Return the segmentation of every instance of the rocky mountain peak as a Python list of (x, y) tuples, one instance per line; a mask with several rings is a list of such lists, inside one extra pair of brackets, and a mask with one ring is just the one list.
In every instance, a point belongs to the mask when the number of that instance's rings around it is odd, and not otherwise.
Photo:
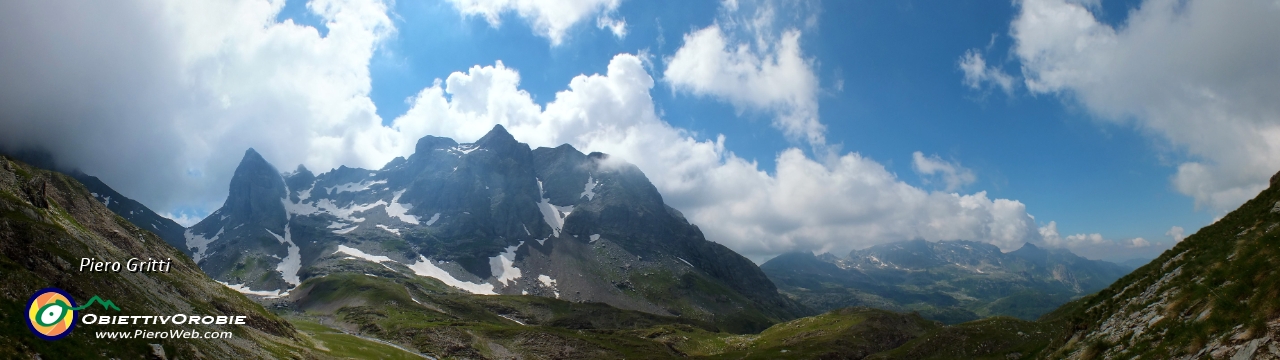
[(432, 150), (445, 149), (456, 147), (459, 144), (453, 139), (428, 135), (419, 139), (415, 147), (415, 152), (409, 157), (412, 158), (419, 156), (423, 156), (431, 152)]
[(261, 224), (272, 230), (283, 229), (286, 215), (281, 199), (286, 197), (286, 187), (280, 172), (252, 148), (246, 151), (231, 180), (228, 196), (223, 208), (223, 215), (227, 215), (240, 222)]
[(1049, 253), (1049, 251), (1028, 242), (1018, 249), (1009, 253), (1011, 255), (1031, 260), (1041, 260), (1047, 257)]
[(500, 153), (506, 153), (523, 147), (527, 152), (528, 146), (520, 143), (510, 134), (506, 130), (502, 125), (496, 125), (488, 133), (475, 142), (476, 148), (486, 149)]

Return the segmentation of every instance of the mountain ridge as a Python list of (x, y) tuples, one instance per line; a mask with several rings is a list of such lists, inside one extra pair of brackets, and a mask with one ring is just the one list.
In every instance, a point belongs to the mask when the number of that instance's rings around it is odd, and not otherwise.
[(582, 154), (571, 146), (531, 149), (498, 126), (474, 143), (462, 143), (429, 135), (418, 140), (413, 154), (391, 160), (379, 170), (342, 167), (316, 175), (302, 167), (284, 174), (250, 148), (235, 171), (225, 205), (186, 231), (185, 246), (206, 272), (216, 279), (250, 294), (285, 298), (297, 285), (348, 258), (378, 263), (400, 272), (433, 278), (463, 291), (481, 294), (529, 294), (584, 302), (599, 301), (624, 309), (713, 321), (738, 331), (756, 331), (774, 323), (808, 313), (807, 309), (783, 297), (754, 263), (722, 245), (706, 240), (700, 230), (667, 204), (639, 168), (601, 153)]
[(1068, 301), (1105, 287), (1129, 271), (1116, 264), (1082, 258), (1062, 249), (1044, 249), (1029, 243), (1014, 251), (1005, 253), (993, 245), (971, 241), (939, 241), (913, 240), (884, 244), (853, 251), (843, 258), (829, 254), (793, 253), (781, 255), (761, 265), (765, 273), (788, 295), (819, 311), (827, 311), (847, 306), (866, 306), (898, 311), (919, 311), (927, 318), (954, 324), (992, 315), (1006, 315), (1032, 320)]

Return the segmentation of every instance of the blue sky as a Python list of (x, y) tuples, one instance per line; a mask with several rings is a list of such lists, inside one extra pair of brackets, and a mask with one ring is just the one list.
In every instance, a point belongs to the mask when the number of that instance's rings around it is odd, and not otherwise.
[(1111, 260), (1152, 257), (1257, 194), (1280, 165), (1280, 29), (1280, 5), (1261, 0), (1226, 2), (1191, 0), (846, 1), (798, 2), (760, 0), (686, 2), (601, 0), (547, 4), (521, 0), (384, 1), (380, 0), (239, 0), (115, 6), (20, 1), (0, 5), (0, 76), (12, 85), (0, 91), (0, 143), (49, 148), (61, 162), (99, 176), (122, 192), (183, 223), (193, 223), (220, 206), (239, 153), (252, 146), (282, 170), (302, 164), (320, 173), (341, 165), (377, 168), (395, 156), (408, 155), (416, 138), (432, 134), (469, 142), (498, 123), (532, 146), (573, 145), (581, 150), (610, 152), (642, 168), (671, 204), (683, 211), (711, 238), (759, 262), (785, 251), (839, 252), (908, 238), (985, 240), (1007, 251), (1030, 242)]

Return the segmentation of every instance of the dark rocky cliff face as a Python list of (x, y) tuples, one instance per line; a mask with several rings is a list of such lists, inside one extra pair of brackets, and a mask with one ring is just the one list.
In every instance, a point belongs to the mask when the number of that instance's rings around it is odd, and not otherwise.
[(286, 194), (286, 187), (279, 171), (252, 149), (248, 149), (233, 175), (230, 185), (229, 195), (223, 207), (225, 215), (230, 216), (230, 220), (235, 223), (257, 225), (278, 232), (282, 232), (287, 218), (281, 200)]

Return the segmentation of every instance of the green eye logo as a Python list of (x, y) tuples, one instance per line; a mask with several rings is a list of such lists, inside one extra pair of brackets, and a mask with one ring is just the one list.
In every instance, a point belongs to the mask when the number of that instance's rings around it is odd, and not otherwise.
[(56, 340), (69, 335), (74, 328), (76, 314), (75, 303), (71, 296), (63, 290), (55, 288), (48, 288), (37, 291), (29, 300), (27, 321), (31, 332), (41, 338), (47, 340)]
[(47, 304), (40, 308), (36, 321), (39, 326), (53, 326), (65, 319), (68, 314), (72, 312), (72, 307), (60, 300), (55, 300), (53, 303)]
[(104, 310), (113, 310), (118, 311), (122, 310), (111, 301), (94, 296), (82, 306), (77, 307), (71, 295), (59, 288), (45, 288), (34, 293), (30, 299), (27, 306), (28, 310), (27, 323), (32, 333), (43, 339), (52, 341), (67, 336), (75, 328), (78, 312), (96, 304), (100, 304)]

